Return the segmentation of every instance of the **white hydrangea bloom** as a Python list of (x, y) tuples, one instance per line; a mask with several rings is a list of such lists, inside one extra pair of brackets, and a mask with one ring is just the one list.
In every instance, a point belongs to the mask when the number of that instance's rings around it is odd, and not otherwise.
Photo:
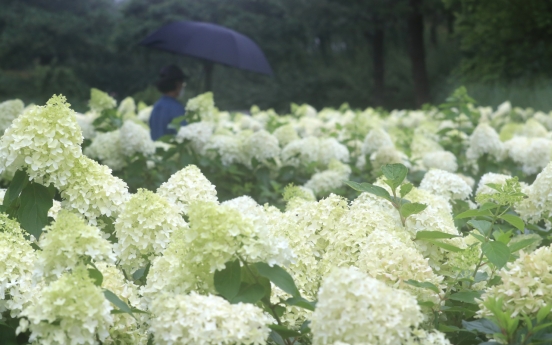
[[(283, 213), (271, 207), (271, 218), (277, 233), (285, 235), (297, 256), (295, 262), (286, 268), (293, 278), (302, 296), (310, 300), (315, 300), (322, 279), (332, 268), (334, 264), (321, 260), (328, 245), (328, 238), (337, 232), (336, 228), (348, 208), (346, 198), (331, 194), (330, 196), (317, 202), (308, 201), (298, 196), (288, 201), (287, 210)], [(287, 323), (298, 327), (307, 319), (311, 312), (297, 307), (288, 307), (283, 317)], [(289, 295), (275, 288), (271, 299), (277, 303), (279, 298), (289, 298)]]
[(239, 139), (234, 135), (218, 135), (216, 134), (211, 137), (209, 142), (205, 146), (206, 155), (210, 155), (208, 151), (211, 150), (215, 151), (220, 157), (221, 163), (226, 166), (236, 163), (241, 163), (246, 164), (246, 159), (242, 150), (242, 145)]
[(264, 314), (262, 310), (251, 304), (238, 303), (232, 305), (221, 297), (210, 295), (204, 296), (193, 292), (189, 295), (159, 295), (152, 304), (152, 312), (154, 317), (151, 321), (150, 331), (155, 334), (156, 343), (160, 345), (184, 345), (188, 344), (205, 345), (224, 345), (243, 344), (260, 345), (266, 343), (270, 330), (267, 326), (271, 323), (271, 318)]
[(120, 130), (111, 131), (111, 132), (102, 133), (98, 133), (89, 146), (85, 148), (84, 153), (86, 156), (99, 161), (114, 170), (122, 170), (127, 164), (125, 160), (125, 156), (122, 151), (121, 135)]
[(23, 111), (25, 106), (23, 102), (17, 98), (13, 100), (8, 100), (0, 103), (0, 135), (2, 135), (7, 128), (9, 128), (15, 118), (17, 118)]
[(216, 122), (218, 112), (214, 105), (214, 100), (212, 92), (206, 92), (188, 100), (186, 107), (187, 114), (194, 115), (198, 115), (202, 121), (209, 122)]
[(332, 160), (337, 160), (345, 163), (349, 162), (349, 151), (347, 147), (339, 142), (334, 138), (325, 138), (320, 140), (319, 145), (319, 156), (318, 160), (321, 165), (325, 166), (329, 165)]
[(161, 196), (145, 189), (139, 189), (125, 205), (115, 222), (115, 234), (118, 240), (115, 247), (121, 266), (131, 273), (137, 269), (144, 266), (156, 256), (161, 254), (169, 243), (171, 234), (178, 229), (186, 227), (186, 223), (176, 208)]
[(413, 159), (423, 159), (423, 157), (431, 153), (436, 152), (444, 152), (444, 150), (440, 144), (436, 140), (421, 133), (416, 133), (413, 137), (412, 142), (410, 147), (411, 151), (411, 155)]
[(543, 138), (547, 136), (548, 135), (548, 131), (545, 126), (536, 120), (534, 119), (529, 119), (524, 124), (520, 134), (526, 137), (531, 138)]
[(488, 288), (482, 296), (482, 300), (478, 314), (483, 317), (491, 314), (490, 311), (485, 307), (483, 303), (490, 298), (502, 298), (503, 302), (503, 310), (513, 317), (517, 316), (518, 314), (535, 315), (539, 309), (552, 303), (552, 272), (549, 270), (552, 265), (552, 249), (549, 245), (538, 249), (531, 254), (527, 254), (521, 251), (520, 256), (514, 263), (508, 263), (506, 268), (501, 269), (498, 274), (501, 278), (501, 283)]
[(111, 216), (119, 213), (122, 206), (129, 198), (128, 187), (125, 182), (118, 178), (111, 175), (111, 170), (106, 166), (101, 165), (85, 156), (81, 156), (75, 163), (67, 182), (67, 186), (61, 190), (62, 202), (62, 207), (69, 210), (77, 211), (86, 217), (92, 225), (96, 223), (96, 218), (102, 215)]
[(383, 281), (389, 285), (409, 292), (421, 301), (430, 301), (436, 304), (440, 304), (440, 296), (428, 289), (415, 287), (404, 282), (410, 279), (426, 282), (430, 282), (437, 286), (442, 284), (443, 277), (435, 274), (429, 264), (427, 259), (419, 252), (411, 240), (409, 235), (401, 229), (388, 229), (378, 228), (371, 233), (366, 239), (365, 243), (360, 249), (360, 253), (358, 261), (356, 265), (361, 271), (366, 273), (373, 278)]
[(395, 345), (411, 337), (411, 328), (419, 325), (423, 318), (416, 300), (413, 296), (404, 291), (395, 289), (361, 272), (353, 267), (336, 269), (324, 279), (318, 295), (318, 302), (316, 308), (311, 317), (311, 329), (313, 333), (313, 345), (320, 345), (333, 344), (338, 341), (353, 344), (366, 344)]
[(322, 129), (325, 123), (320, 119), (315, 117), (302, 117), (296, 122), (294, 127), (300, 137), (304, 138), (308, 137), (313, 136), (319, 137), (322, 133)]
[(65, 186), (75, 161), (81, 154), (81, 145), (83, 138), (75, 116), (63, 96), (53, 96), (45, 106), (36, 106), (24, 112), (14, 120), (10, 128), (8, 128), (0, 140), (0, 172), (10, 169), (26, 168), (30, 178), (47, 185), (52, 182), (58, 188)]
[(278, 139), (279, 143), (282, 147), (284, 147), (291, 142), (295, 140), (300, 140), (299, 136), (294, 128), (292, 124), (287, 124), (277, 128), (272, 134)]
[(274, 136), (268, 132), (264, 130), (259, 130), (247, 138), (242, 147), (244, 152), (244, 156), (247, 157), (248, 163), (254, 158), (259, 161), (263, 161), (272, 158), (277, 158), (280, 154), (280, 149), (278, 139)]
[(86, 263), (89, 259), (93, 261), (115, 262), (115, 257), (111, 243), (102, 237), (101, 231), (97, 228), (86, 224), (84, 220), (78, 216), (63, 209), (58, 215), (56, 220), (49, 226), (45, 227), (38, 244), (42, 250), (38, 252), (38, 257), (37, 266), (35, 272), (39, 277), (43, 276), (47, 278), (58, 277), (65, 271), (73, 269), (79, 265)]
[(125, 117), (125, 115), (129, 115), (134, 116), (136, 112), (136, 104), (133, 98), (131, 97), (126, 97), (126, 98), (122, 100), (117, 110), (119, 114), (123, 117)]
[(472, 192), (472, 188), (462, 178), (455, 174), (443, 170), (435, 169), (430, 169), (424, 176), (420, 184), (420, 189), (429, 191), (432, 194), (441, 196), (450, 201), (457, 199), (462, 200), (468, 200)]
[(181, 127), (178, 132), (175, 139), (178, 143), (182, 143), (185, 139), (191, 141), (191, 144), (195, 151), (200, 154), (204, 154), (206, 146), (213, 133), (215, 126), (212, 122), (205, 122), (201, 121), (201, 122), (190, 123), (190, 124)]
[(53, 200), (53, 204), (51, 208), (48, 211), (48, 217), (52, 218), (55, 220), (57, 217), (62, 208), (61, 206), (61, 202), (57, 201), (58, 200)]
[(95, 113), (91, 112), (92, 113), (82, 114), (76, 113), (76, 119), (81, 129), (82, 133), (84, 139), (93, 139), (96, 135), (97, 134), (95, 128), (93, 124), (94, 120), (99, 116)]
[(516, 210), (525, 221), (532, 222), (537, 222), (542, 219), (546, 219), (552, 215), (552, 163), (549, 163), (543, 171), (537, 175), (537, 177), (531, 186), (522, 191), (529, 196), (528, 198), (523, 200), (515, 206)]
[(13, 318), (18, 315), (34, 292), (32, 284), (32, 273), (37, 257), (35, 251), (31, 246), (31, 242), (25, 239), (24, 234), (17, 222), (8, 218), (6, 214), (0, 213), (0, 312), (9, 309)]
[(255, 228), (256, 236), (263, 241), (253, 241), (245, 248), (247, 257), (253, 262), (265, 262), (271, 265), (276, 264), (282, 266), (286, 266), (294, 260), (294, 255), (286, 239), (276, 232), (274, 228), (270, 223), (269, 215), (265, 209), (249, 196), (243, 196), (223, 202), (221, 205), (228, 206), (240, 212), (243, 217), (252, 221)]
[(483, 175), (480, 180), (475, 194), (477, 195), (484, 194), (493, 194), (498, 192), (486, 184), (505, 184), (508, 179), (512, 178), (512, 176), (500, 174), (490, 172)]
[[(154, 260), (148, 275), (147, 284), (143, 291), (145, 295), (150, 296), (161, 291), (180, 293), (188, 292), (192, 290), (201, 291), (213, 291), (213, 272), (224, 268), (227, 261), (234, 260), (237, 252), (243, 257), (249, 252), (248, 243), (255, 242), (254, 224), (251, 220), (244, 217), (236, 210), (228, 206), (221, 206), (214, 202), (196, 201), (190, 204), (188, 208), (189, 228), (177, 231), (172, 235), (170, 243), (163, 255)], [(250, 259), (246, 255), (245, 260)], [(267, 239), (258, 239), (262, 241)]]
[(522, 171), (529, 175), (538, 173), (550, 162), (552, 151), (552, 140), (545, 138), (514, 137), (503, 144), (509, 155), (516, 163), (522, 164)]
[[(148, 340), (146, 329), (140, 325), (138, 321), (129, 314), (115, 314), (113, 324), (109, 330), (109, 337), (102, 344), (111, 345), (127, 344), (138, 345), (146, 345)], [(112, 292), (126, 303), (133, 307), (137, 307), (141, 304), (138, 295), (138, 289), (133, 283), (126, 280), (121, 270), (114, 265), (103, 263), (95, 263), (98, 270), (102, 273), (103, 279), (101, 287)]]
[(351, 167), (336, 160), (332, 160), (329, 165), (327, 170), (316, 173), (306, 183), (304, 187), (313, 191), (315, 195), (319, 195), (328, 193), (344, 185), (344, 181), (348, 180), (351, 173)]
[(486, 153), (492, 156), (499, 161), (504, 158), (505, 149), (496, 130), (487, 123), (480, 123), (475, 129), (470, 138), (468, 150), (466, 152), (466, 157), (470, 160), (474, 161)]
[(390, 146), (384, 146), (379, 149), (375, 152), (370, 155), (370, 160), (372, 164), (374, 171), (379, 171), (382, 166), (389, 164), (393, 164), (400, 163), (408, 167), (412, 166), (411, 165), (406, 154), (403, 152), (398, 150), (394, 147)]
[(109, 335), (109, 328), (113, 323), (112, 308), (109, 301), (105, 297), (100, 287), (96, 286), (88, 274), (86, 268), (79, 266), (70, 273), (64, 273), (60, 278), (49, 285), (35, 291), (31, 302), (20, 314), (29, 320), (22, 319), (18, 331), (24, 331), (28, 328), (31, 333), (29, 341), (42, 344), (99, 345), (98, 341), (104, 341)]
[(139, 120), (147, 124), (149, 123), (150, 116), (153, 109), (153, 106), (149, 106), (139, 111), (137, 117)]
[(427, 170), (432, 169), (438, 169), (447, 171), (452, 173), (456, 171), (458, 167), (456, 156), (452, 153), (448, 151), (435, 151), (425, 154), (423, 157), (423, 163)]
[(318, 138), (312, 136), (310, 137), (302, 138), (302, 139), (293, 141), (288, 144), (283, 148), (281, 153), (282, 161), (284, 165), (290, 165), (296, 167), (303, 165), (307, 165), (313, 162), (317, 162), (319, 157), (319, 151), (320, 147)]
[(92, 88), (91, 91), (91, 97), (89, 102), (89, 106), (92, 111), (99, 113), (106, 109), (112, 109), (116, 107), (118, 102), (106, 93), (98, 89)]
[(395, 147), (394, 143), (388, 133), (384, 130), (380, 128), (376, 128), (371, 130), (366, 136), (362, 148), (362, 155), (369, 155), (374, 153), (380, 149), (386, 147)]
[(217, 194), (214, 184), (213, 186), (195, 165), (190, 165), (185, 168), (172, 175), (167, 182), (163, 183), (157, 190), (157, 194), (165, 198), (177, 207), (181, 213), (186, 214), (190, 203), (194, 201), (201, 201), (218, 202)]
[(124, 122), (123, 126), (120, 129), (120, 142), (122, 155), (131, 156), (136, 153), (140, 153), (147, 156), (154, 154), (156, 149), (154, 142), (151, 138), (150, 131), (143, 126), (130, 120)]
[(329, 233), (327, 237), (330, 242), (323, 259), (336, 266), (354, 266), (358, 262), (361, 249), (365, 244), (369, 235), (378, 228), (385, 229), (394, 229), (402, 227), (398, 213), (391, 204), (372, 194), (366, 193), (361, 193), (351, 204), (348, 211), (339, 219), (334, 231)]

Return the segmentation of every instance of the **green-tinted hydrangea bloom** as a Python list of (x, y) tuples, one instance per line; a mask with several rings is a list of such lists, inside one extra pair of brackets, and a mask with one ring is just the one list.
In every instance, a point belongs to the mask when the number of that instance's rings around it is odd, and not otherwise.
[(0, 213), (0, 312), (6, 309), (10, 310), (13, 316), (17, 315), (26, 303), (33, 292), (32, 285), (32, 274), (36, 259), (36, 254), (29, 241), (25, 239), (24, 234), (17, 222), (8, 218), (6, 214)]
[(116, 246), (116, 250), (122, 266), (130, 272), (144, 266), (157, 255), (160, 255), (168, 245), (172, 232), (188, 226), (176, 208), (164, 198), (150, 191), (143, 189), (139, 189), (137, 193), (131, 196), (130, 200), (124, 205), (123, 210), (115, 222), (115, 233), (118, 239)]
[(117, 104), (116, 100), (114, 99), (106, 93), (102, 91), (92, 87), (90, 97), (89, 106), (93, 111), (97, 112), (101, 112), (102, 110), (115, 108)]
[(0, 140), (0, 172), (9, 169), (26, 168), (30, 178), (46, 185), (52, 183), (60, 189), (65, 186), (77, 159), (81, 154), (81, 144), (83, 140), (82, 134), (74, 113), (71, 109), (64, 96), (53, 96), (45, 106), (36, 106), (24, 112), (14, 120), (12, 126), (6, 130), (5, 134)]
[(72, 269), (82, 264), (86, 264), (87, 260), (114, 262), (116, 257), (113, 252), (111, 243), (102, 237), (101, 232), (98, 228), (86, 224), (84, 219), (66, 210), (61, 210), (53, 224), (44, 228), (44, 233), (40, 236), (39, 246), (42, 250), (38, 252), (38, 275), (48, 277), (59, 276), (66, 270)]
[(32, 303), (23, 310), (21, 315), (26, 318), (21, 320), (18, 331), (30, 330), (31, 334), (29, 341), (44, 345), (66, 344), (71, 345), (97, 345), (98, 341), (104, 341), (109, 335), (109, 328), (113, 322), (113, 317), (110, 312), (113, 308), (105, 297), (100, 287), (96, 286), (93, 281), (88, 275), (87, 269), (80, 265), (70, 273), (66, 272), (57, 280), (48, 285), (36, 290), (32, 299)]

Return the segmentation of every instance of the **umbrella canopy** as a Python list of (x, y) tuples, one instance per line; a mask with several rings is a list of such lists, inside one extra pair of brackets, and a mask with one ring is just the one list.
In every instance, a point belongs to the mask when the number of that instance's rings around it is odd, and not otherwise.
[(179, 21), (165, 25), (145, 38), (140, 44), (146, 46), (184, 55), (195, 57), (241, 69), (269, 75), (272, 75), (272, 70), (262, 50), (248, 37), (230, 29), (214, 24), (201, 22)]

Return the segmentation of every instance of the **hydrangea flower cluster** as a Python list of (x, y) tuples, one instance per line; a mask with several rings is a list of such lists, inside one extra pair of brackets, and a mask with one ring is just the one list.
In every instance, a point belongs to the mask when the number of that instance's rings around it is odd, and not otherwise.
[(91, 94), (90, 98), (89, 105), (92, 111), (100, 113), (106, 109), (112, 109), (116, 107), (117, 103), (115, 99), (114, 99), (106, 93), (98, 89), (92, 88), (91, 90)]
[(432, 169), (426, 173), (420, 184), (420, 189), (426, 190), (435, 195), (441, 196), (450, 201), (455, 200), (468, 200), (472, 193), (472, 188), (468, 185), (464, 179), (457, 175), (444, 170)]
[(36, 106), (24, 112), (14, 120), (0, 140), (0, 172), (10, 168), (14, 169), (26, 168), (30, 178), (46, 185), (52, 183), (59, 187), (66, 185), (75, 161), (81, 154), (80, 146), (83, 140), (81, 131), (74, 114), (63, 96), (53, 96), (45, 106)]
[(155, 339), (157, 344), (164, 345), (189, 344), (206, 345), (222, 345), (243, 344), (260, 345), (265, 344), (270, 330), (267, 326), (273, 322), (270, 317), (264, 314), (262, 310), (251, 304), (231, 304), (220, 297), (211, 295), (203, 296), (196, 293), (192, 293), (188, 295), (160, 295), (152, 304), (152, 313), (156, 316), (152, 319), (150, 330), (156, 335)]
[(552, 303), (552, 272), (549, 270), (552, 265), (552, 248), (549, 246), (538, 248), (534, 253), (527, 254), (522, 251), (519, 258), (512, 263), (508, 263), (506, 267), (499, 271), (498, 275), (501, 277), (501, 283), (488, 288), (483, 295), (478, 314), (483, 317), (491, 313), (485, 308), (485, 301), (489, 299), (503, 299), (503, 309), (514, 317), (519, 314), (533, 315), (537, 313), (539, 309)]
[(42, 250), (38, 252), (37, 271), (38, 276), (51, 277), (59, 277), (64, 271), (73, 269), (78, 266), (84, 264), (89, 260), (96, 261), (115, 262), (115, 255), (111, 243), (102, 237), (101, 231), (97, 228), (86, 224), (84, 220), (78, 216), (66, 210), (61, 210), (53, 224), (44, 228), (44, 232), (40, 237), (39, 246)]
[(23, 112), (24, 108), (24, 103), (18, 99), (8, 100), (0, 103), (0, 134), (3, 134), (6, 129), (11, 125), (12, 121), (16, 118)]
[(149, 156), (155, 153), (155, 145), (151, 138), (149, 129), (138, 123), (133, 121), (125, 121), (120, 130), (120, 136), (121, 150), (122, 154), (128, 157), (136, 153), (140, 153), (146, 156)]
[(343, 268), (332, 271), (324, 280), (318, 294), (318, 301), (317, 306), (311, 317), (311, 329), (313, 333), (313, 345), (334, 344), (338, 341), (351, 344), (380, 344), (384, 345), (399, 344), (406, 340), (411, 338), (411, 328), (416, 327), (422, 322), (423, 318), (416, 300), (413, 296), (404, 291), (395, 289), (353, 268)]
[(118, 240), (115, 245), (115, 249), (121, 262), (122, 267), (132, 272), (139, 268), (144, 266), (156, 256), (161, 254), (167, 246), (170, 240), (170, 235), (177, 230), (188, 226), (174, 205), (170, 204), (166, 199), (150, 191), (143, 189), (139, 189), (136, 194), (132, 195), (115, 221), (115, 234)]
[(8, 218), (6, 214), (0, 213), (0, 313), (7, 309), (11, 312), (12, 316), (16, 316), (23, 308), (33, 293), (32, 282), (32, 274), (37, 257), (35, 251), (31, 246), (31, 242), (25, 239), (23, 232), (17, 222)]
[(164, 183), (158, 188), (157, 193), (176, 206), (182, 214), (187, 214), (190, 203), (197, 201), (218, 202), (215, 186), (212, 185), (195, 165), (189, 165), (171, 176), (168, 181)]
[(109, 329), (113, 322), (113, 317), (110, 312), (113, 309), (99, 287), (95, 285), (84, 267), (79, 266), (70, 273), (66, 272), (57, 280), (48, 285), (36, 290), (32, 297), (32, 303), (23, 309), (21, 316), (26, 317), (20, 321), (19, 332), (28, 330), (32, 331), (29, 341), (47, 345), (60, 344), (80, 345), (97, 345), (98, 341), (104, 341), (109, 335)]

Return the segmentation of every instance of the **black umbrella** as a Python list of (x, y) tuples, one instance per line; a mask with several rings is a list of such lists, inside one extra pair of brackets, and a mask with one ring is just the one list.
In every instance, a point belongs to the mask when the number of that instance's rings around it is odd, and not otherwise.
[(205, 85), (207, 90), (211, 89), (213, 62), (263, 74), (272, 75), (272, 70), (262, 50), (248, 37), (235, 31), (215, 24), (201, 22), (179, 21), (165, 25), (145, 38), (140, 44), (146, 46), (184, 55), (200, 58), (206, 60), (205, 69)]

